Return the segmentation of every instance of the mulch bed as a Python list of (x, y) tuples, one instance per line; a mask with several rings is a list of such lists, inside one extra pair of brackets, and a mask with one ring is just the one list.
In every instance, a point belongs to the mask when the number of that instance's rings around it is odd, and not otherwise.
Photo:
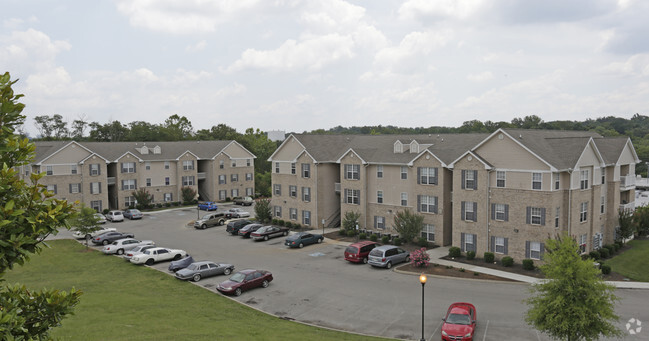
[(448, 277), (469, 279), (490, 280), (509, 282), (517, 282), (517, 281), (509, 279), (486, 274), (474, 272), (468, 270), (462, 271), (462, 268), (453, 267), (449, 268), (445, 266), (431, 264), (427, 267), (416, 267), (411, 264), (406, 264), (395, 268), (401, 271), (416, 273), (424, 273), (428, 275), (434, 275)]

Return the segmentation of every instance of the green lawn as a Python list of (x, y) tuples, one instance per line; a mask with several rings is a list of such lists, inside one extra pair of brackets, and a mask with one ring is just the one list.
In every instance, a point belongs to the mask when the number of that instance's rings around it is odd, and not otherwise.
[(637, 281), (649, 282), (649, 262), (646, 261), (649, 260), (649, 240), (633, 240), (628, 243), (632, 248), (619, 255), (616, 256), (609, 260), (606, 260), (605, 263), (611, 266), (612, 271), (619, 273), (630, 279)]
[(277, 318), (246, 307), (221, 296), (187, 282), (178, 281), (174, 277), (146, 267), (132, 265), (117, 257), (105, 255), (98, 251), (85, 252), (85, 247), (73, 240), (59, 240), (48, 242), (53, 248), (44, 250), (42, 254), (34, 257), (24, 266), (17, 266), (4, 277), (8, 283), (20, 282), (34, 289), (46, 288), (68, 289), (74, 287), (83, 291), (81, 302), (75, 309), (75, 314), (64, 319), (61, 327), (55, 328), (52, 333), (53, 337), (65, 340), (245, 340), (253, 339), (276, 340), (357, 340), (379, 339), (311, 327)]

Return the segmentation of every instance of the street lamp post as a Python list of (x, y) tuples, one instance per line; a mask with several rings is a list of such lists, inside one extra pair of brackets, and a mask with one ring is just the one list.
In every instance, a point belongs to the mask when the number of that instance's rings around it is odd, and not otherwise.
[(425, 337), (424, 336), (424, 289), (427, 278), (425, 274), (422, 273), (419, 278), (420, 282), (422, 286), (422, 326), (421, 337), (421, 341), (426, 341)]
[(199, 194), (196, 195), (197, 205), (197, 220), (201, 219), (200, 218), (200, 212), (198, 200), (199, 196)]

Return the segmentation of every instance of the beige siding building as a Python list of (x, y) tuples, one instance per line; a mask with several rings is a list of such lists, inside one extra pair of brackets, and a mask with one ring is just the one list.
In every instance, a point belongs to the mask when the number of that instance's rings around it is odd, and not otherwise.
[(38, 141), (36, 145), (36, 156), (32, 164), (21, 168), (21, 174), (28, 176), (30, 172), (46, 172), (47, 176), (41, 180), (58, 198), (80, 202), (99, 211), (106, 209), (122, 209), (135, 205), (134, 190), (145, 188), (153, 197), (153, 203), (182, 201), (181, 187), (190, 187), (198, 191), (200, 201), (221, 201), (238, 196), (254, 196), (254, 160), (255, 156), (235, 141), (190, 141), (168, 142), (112, 142)]
[[(273, 213), (276, 218), (316, 227), (338, 226), (345, 213), (351, 211), (359, 213), (358, 228), (395, 234), (393, 227), (394, 213), (408, 208), (424, 216), (424, 224), (421, 235), (439, 245), (455, 245), (465, 251), (494, 252), (498, 258), (508, 255), (516, 259), (541, 259), (545, 240), (565, 230), (577, 239), (584, 253), (614, 241), (619, 209), (634, 209), (635, 165), (639, 161), (629, 138), (604, 138), (593, 132), (501, 129), (491, 134), (398, 135), (290, 135), (269, 159), (273, 164)], [(304, 196), (305, 187), (310, 195)]]

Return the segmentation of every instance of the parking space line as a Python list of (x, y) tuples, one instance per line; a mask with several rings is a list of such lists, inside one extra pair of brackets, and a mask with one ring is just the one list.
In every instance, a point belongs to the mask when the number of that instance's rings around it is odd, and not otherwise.
[(483, 341), (487, 340), (486, 339), (487, 332), (489, 323), (489, 320), (487, 320), (487, 324), (486, 324), (484, 333), (483, 337)]
[(431, 335), (428, 339), (431, 340), (433, 340), (434, 336), (436, 335), (438, 330), (442, 324), (442, 320), (441, 322), (440, 320), (432, 334)]

